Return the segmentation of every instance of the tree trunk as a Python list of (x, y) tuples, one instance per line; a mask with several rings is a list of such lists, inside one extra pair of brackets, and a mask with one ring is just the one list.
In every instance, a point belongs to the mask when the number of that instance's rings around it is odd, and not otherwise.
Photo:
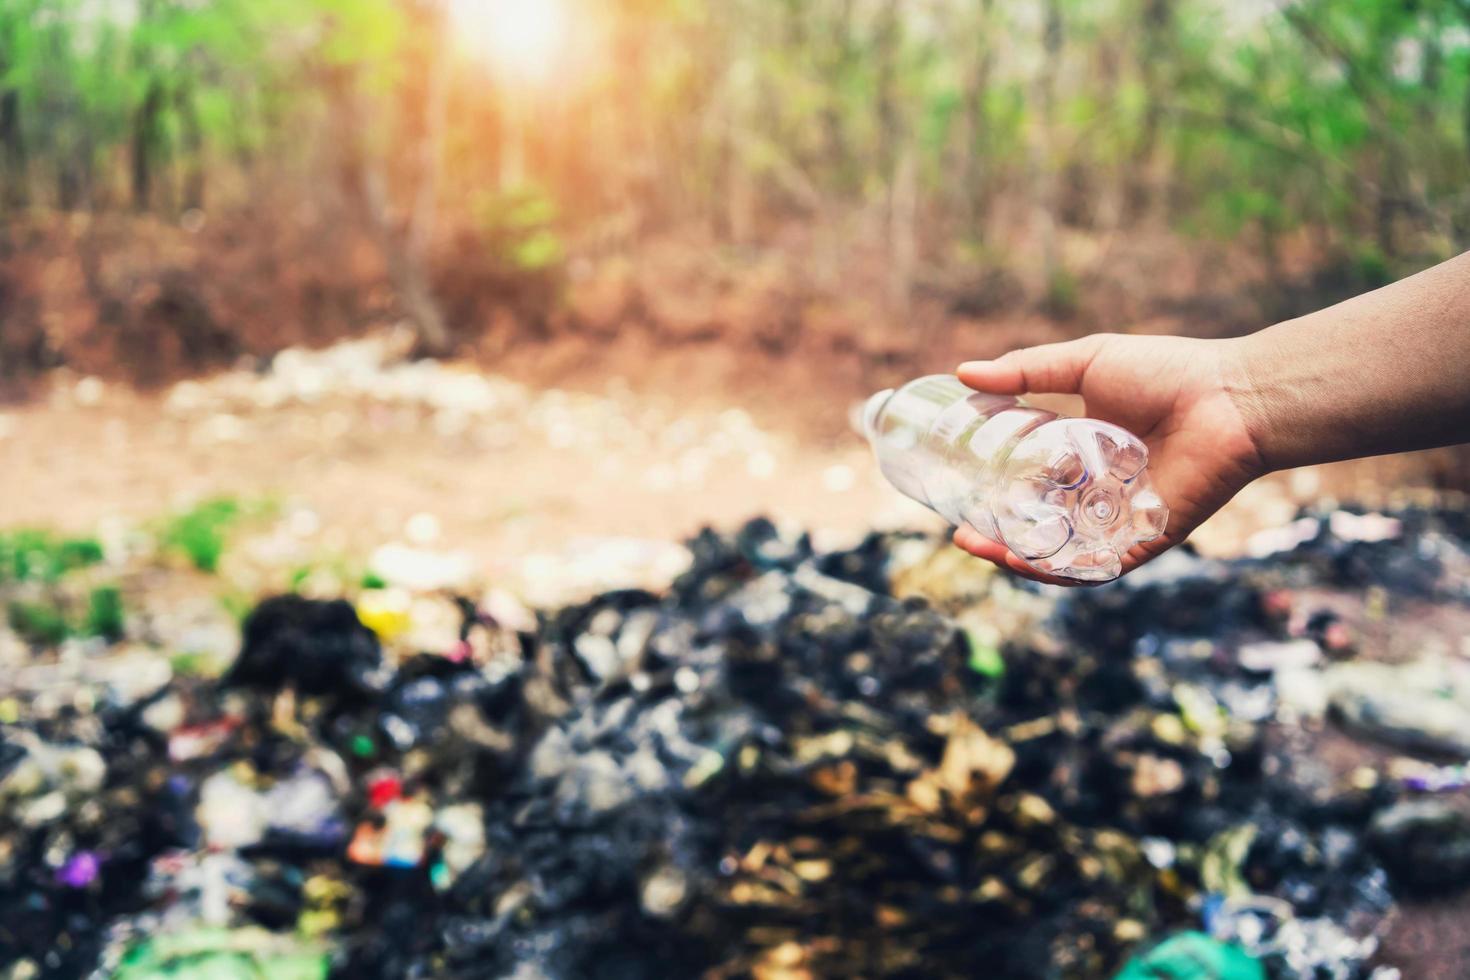
[(915, 146), (907, 145), (901, 153), (895, 171), (890, 199), (888, 232), (889, 240), (889, 301), (893, 311), (906, 315), (910, 308), (917, 261), (916, 217), (917, 213), (917, 167)]
[(19, 92), (13, 89), (5, 89), (0, 95), (0, 170), (4, 179), (3, 205), (8, 208), (23, 208), (28, 202), (27, 164), (26, 149), (21, 123), (21, 108)]
[[(402, 309), (416, 327), (420, 350), (433, 356), (450, 353), (451, 338), (424, 270), (422, 252), (415, 253), (415, 248), (426, 248), (428, 218), (421, 215), (411, 220), (407, 236), (399, 236), (393, 221), (387, 180), (382, 161), (369, 158), (361, 136), (366, 125), (356, 76), (350, 69), (340, 68), (329, 71), (325, 82), (332, 101), (332, 116), (338, 127), (336, 145), (347, 200), (355, 203), (377, 244)], [(430, 90), (425, 107), (437, 96)]]
[(958, 135), (959, 155), (957, 171), (961, 181), (956, 194), (957, 211), (967, 233), (982, 237), (988, 208), (989, 197), (986, 168), (988, 142), (986, 104), (995, 57), (996, 45), (992, 33), (991, 11), (993, 0), (979, 0), (980, 13), (978, 29), (971, 45), (973, 56), (966, 67), (961, 96), (961, 116)]
[(853, 57), (852, 44), (852, 28), (853, 0), (842, 0), (837, 5), (835, 19), (826, 32), (831, 46), (826, 61), (826, 78), (823, 87), (823, 101), (820, 115), (823, 137), (823, 151), (827, 168), (839, 172), (848, 163), (850, 151), (840, 100), (840, 92)]
[(203, 208), (205, 200), (205, 168), (203, 135), (194, 98), (192, 82), (185, 80), (179, 83), (175, 91), (175, 106), (179, 116), (184, 155), (183, 168), (182, 206), (185, 210)]
[(1145, 101), (1139, 136), (1134, 148), (1127, 176), (1126, 219), (1148, 221), (1156, 216), (1167, 197), (1164, 186), (1164, 173), (1159, 144), (1163, 118), (1163, 99), (1168, 83), (1164, 69), (1170, 55), (1174, 11), (1173, 0), (1146, 0), (1142, 14), (1143, 25), (1137, 59)]
[(1048, 297), (1060, 280), (1061, 264), (1057, 240), (1058, 174), (1054, 128), (1056, 75), (1064, 38), (1064, 28), (1059, 0), (1045, 0), (1042, 45), (1043, 56), (1034, 84), (1034, 97), (1037, 108), (1037, 127), (1032, 146), (1032, 189), (1035, 232), (1042, 265), (1043, 282), (1042, 287)]
[[(165, 93), (155, 68), (153, 55), (140, 34), (132, 51), (133, 69), (147, 80), (143, 99), (133, 114), (130, 139), (131, 181), (133, 205), (136, 210), (146, 210), (152, 203), (156, 174), (157, 157), (161, 142), (161, 115), (164, 108)], [(138, 10), (138, 24), (145, 24), (154, 19), (160, 0), (140, 0)]]
[(156, 77), (150, 79), (142, 102), (134, 114), (132, 129), (132, 143), (131, 147), (133, 204), (136, 210), (146, 210), (152, 202), (157, 153), (160, 142), (160, 117), (163, 104), (163, 88)]
[(916, 162), (905, 138), (900, 112), (898, 87), (899, 59), (903, 33), (899, 0), (888, 0), (881, 9), (875, 37), (877, 72), (878, 159), (886, 192), (884, 229), (887, 239), (889, 305), (899, 313), (907, 312), (914, 268), (914, 226), (916, 206)]
[[(412, 263), (422, 267), (433, 238), (437, 221), (437, 202), (442, 164), (442, 147), (447, 116), (449, 59), (444, 49), (445, 35), (442, 22), (434, 32), (434, 49), (430, 53), (426, 79), (423, 129), (417, 149), (418, 182), (407, 234), (407, 250)], [(444, 16), (442, 12), (437, 14), (442, 21)]]
[(437, 203), (442, 165), (442, 149), (446, 124), (449, 88), (449, 60), (446, 29), (447, 14), (441, 6), (433, 12), (436, 19), (427, 72), (424, 113), (424, 128), (418, 150), (418, 185), (407, 231), (401, 276), (405, 304), (419, 328), (422, 346), (431, 354), (442, 355), (450, 352), (452, 339), (432, 291), (427, 272), (428, 256), (437, 223)]
[(885, 184), (891, 188), (897, 162), (900, 127), (897, 87), (898, 61), (902, 25), (899, 0), (886, 0), (881, 10), (874, 40), (875, 44), (878, 136), (877, 158)]

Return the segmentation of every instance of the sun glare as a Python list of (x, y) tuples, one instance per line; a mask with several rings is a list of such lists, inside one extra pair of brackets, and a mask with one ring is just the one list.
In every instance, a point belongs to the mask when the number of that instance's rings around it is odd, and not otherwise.
[(460, 42), (472, 54), (496, 71), (527, 80), (545, 78), (564, 50), (568, 32), (567, 11), (563, 0), (452, 0), (451, 10), (456, 33)]

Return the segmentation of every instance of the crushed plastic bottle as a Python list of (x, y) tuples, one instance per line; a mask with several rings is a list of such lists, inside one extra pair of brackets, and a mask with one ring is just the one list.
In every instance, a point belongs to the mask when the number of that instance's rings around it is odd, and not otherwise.
[(950, 375), (927, 376), (871, 396), (864, 409), (863, 426), (885, 476), (897, 489), (957, 525), (969, 524), (986, 537), (1003, 544), (1037, 571), (1056, 577), (1087, 582), (1109, 581), (1121, 574), (1123, 557), (1133, 545), (1160, 537), (1167, 523), (1168, 508), (1152, 487), (1146, 472), (1147, 449), (1140, 439), (1118, 426), (1092, 419), (1068, 418), (1028, 406), (1015, 398), (977, 393)]

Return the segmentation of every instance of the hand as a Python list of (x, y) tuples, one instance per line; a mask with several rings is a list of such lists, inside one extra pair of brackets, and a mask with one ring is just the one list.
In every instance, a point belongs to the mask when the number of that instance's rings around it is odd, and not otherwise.
[[(1180, 542), (1247, 484), (1267, 470), (1240, 406), (1249, 388), (1237, 341), (1098, 334), (1076, 340), (1014, 351), (994, 361), (967, 362), (957, 369), (959, 380), (979, 391), (995, 394), (1062, 393), (1082, 395), (1088, 416), (1122, 426), (1140, 437), (1149, 448), (1149, 471), (1155, 488), (1171, 511), (1166, 531), (1159, 539), (1135, 546), (1123, 559), (1124, 574)], [(1065, 585), (1080, 584), (1039, 574), (1009, 550), (964, 525), (953, 535), (956, 546), (1032, 580)]]

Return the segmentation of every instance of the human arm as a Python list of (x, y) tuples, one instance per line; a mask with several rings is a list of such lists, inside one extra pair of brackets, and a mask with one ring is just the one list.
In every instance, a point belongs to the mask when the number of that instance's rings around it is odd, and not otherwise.
[[(1100, 334), (1074, 341), (1014, 351), (994, 361), (967, 362), (956, 371), (961, 380), (977, 390), (998, 394), (1061, 393), (1082, 395), (1090, 416), (1122, 425), (1149, 445), (1151, 479), (1172, 513), (1163, 537), (1135, 547), (1123, 560), (1125, 573), (1180, 542), (1248, 483), (1270, 471), (1314, 463), (1470, 441), (1470, 253), (1465, 254), (1408, 279), (1241, 339), (1217, 340)], [(1027, 576), (1050, 582), (1001, 546), (965, 526), (955, 533), (955, 542), (965, 550)]]

